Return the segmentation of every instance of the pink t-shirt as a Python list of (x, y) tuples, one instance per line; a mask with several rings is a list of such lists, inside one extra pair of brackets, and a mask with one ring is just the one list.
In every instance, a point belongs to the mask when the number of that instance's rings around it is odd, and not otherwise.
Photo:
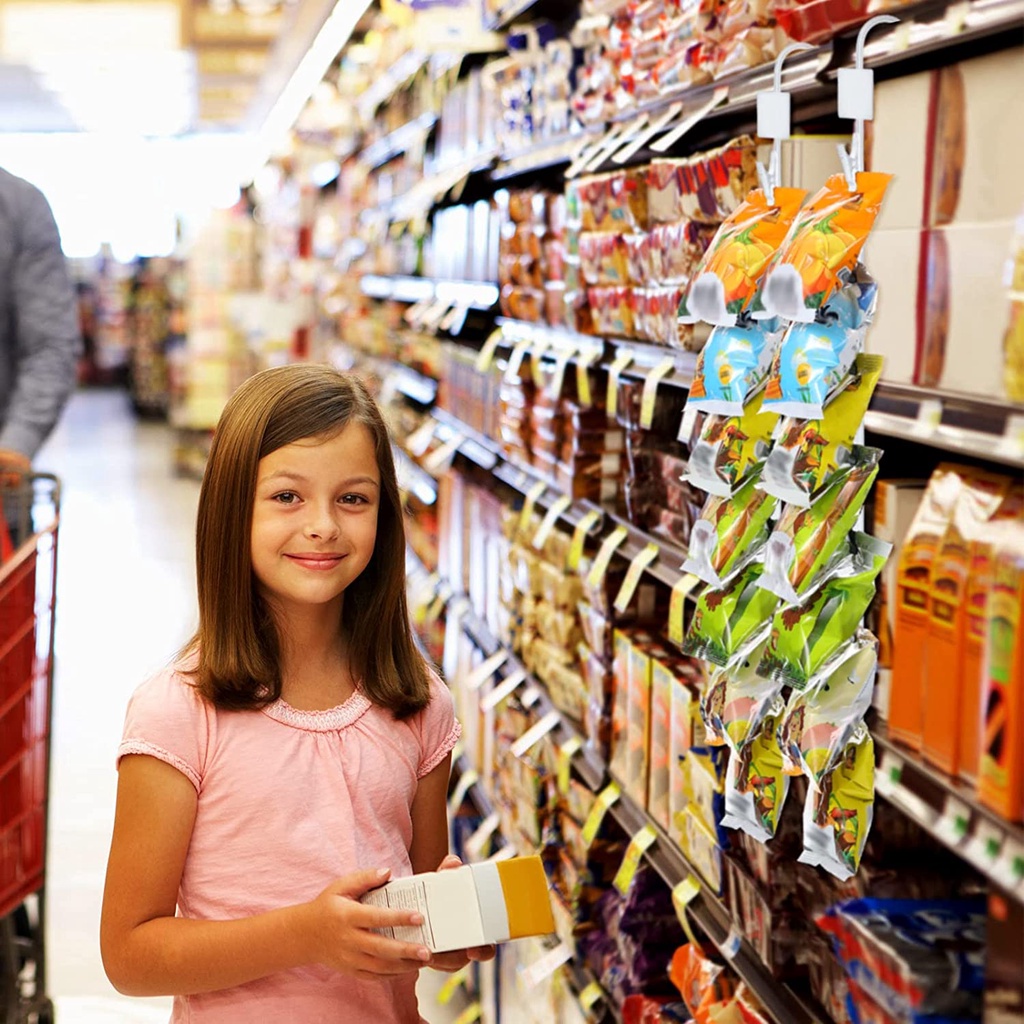
[[(325, 711), (299, 711), (281, 700), (260, 711), (222, 711), (205, 703), (172, 666), (141, 685), (130, 700), (118, 759), (127, 754), (148, 754), (171, 764), (190, 780), (198, 793), (197, 813), (178, 895), (178, 915), (196, 919), (237, 919), (312, 900), (333, 880), (357, 870), (390, 866), (394, 877), (411, 875), (412, 804), (418, 781), (441, 763), (461, 735), (450, 692), (435, 675), (431, 680), (431, 702), (425, 710), (400, 723), (358, 691), (340, 707)], [(211, 993), (175, 998), (171, 1024), (251, 1024), (258, 1021), (399, 1024), (419, 1024), (414, 974), (394, 980), (362, 981), (318, 966), (279, 973), (242, 986)]]

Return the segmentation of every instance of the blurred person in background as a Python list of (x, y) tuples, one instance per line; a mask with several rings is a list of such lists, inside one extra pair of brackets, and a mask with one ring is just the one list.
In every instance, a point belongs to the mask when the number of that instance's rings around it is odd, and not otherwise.
[[(0, 485), (15, 485), (32, 467), (32, 459), (54, 427), (76, 383), (77, 363), (81, 348), (78, 304), (54, 218), (47, 200), (36, 187), (0, 168)], [(11, 537), (15, 544), (25, 537)]]

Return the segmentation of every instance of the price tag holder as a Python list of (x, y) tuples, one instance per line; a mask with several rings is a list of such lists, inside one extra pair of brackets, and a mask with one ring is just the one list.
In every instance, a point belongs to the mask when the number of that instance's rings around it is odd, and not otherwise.
[(466, 676), (463, 685), (466, 690), (473, 692), (479, 690), (486, 681), (491, 678), (498, 669), (507, 661), (509, 654), (508, 650), (502, 649), (495, 653), (477, 666)]
[(686, 118), (665, 135), (653, 143), (650, 148), (656, 152), (663, 153), (671, 148), (712, 110), (728, 99), (729, 89), (725, 85), (716, 87), (712, 96), (703, 104), (698, 107)]
[(646, 375), (641, 397), (640, 424), (642, 429), (649, 430), (652, 426), (658, 387), (660, 383), (675, 367), (675, 360), (671, 357), (666, 357)]
[(644, 853), (653, 843), (658, 836), (653, 824), (647, 823), (632, 837), (628, 846), (621, 865), (615, 876), (613, 883), (615, 887), (622, 895), (626, 896), (639, 868), (639, 865)]
[(575, 353), (574, 349), (560, 351), (556, 358), (552, 377), (544, 391), (553, 399), (558, 399), (562, 392), (566, 370), (569, 362)]
[(1004, 431), (998, 447), (1001, 454), (1014, 458), (1024, 458), (1024, 414), (1009, 414), (1006, 420)]
[(564, 795), (568, 794), (570, 787), (572, 758), (582, 749), (583, 743), (579, 736), (573, 736), (559, 748), (557, 760), (557, 781), (558, 791)]
[(478, 862), (481, 858), (485, 845), (498, 830), (500, 826), (500, 815), (495, 811), (489, 815), (464, 843), (464, 852), (470, 861)]
[(594, 560), (587, 578), (587, 584), (592, 588), (597, 588), (607, 571), (611, 560), (615, 552), (624, 542), (628, 536), (628, 529), (620, 524), (605, 539)]
[(422, 466), (430, 474), (436, 477), (446, 472), (450, 467), (456, 453), (466, 439), (464, 435), (456, 432), (448, 441), (424, 457)]
[(542, 361), (544, 354), (550, 349), (551, 344), (548, 339), (541, 337), (533, 338), (533, 342), (530, 349), (531, 370), (531, 374), (535, 387), (539, 390), (543, 390), (544, 378), (542, 370)]
[(633, 362), (634, 356), (632, 352), (620, 350), (609, 369), (606, 405), (607, 417), (610, 421), (615, 420), (617, 411), (618, 386), (621, 375), (628, 366)]
[(470, 306), (463, 304), (457, 304), (451, 308), (438, 325), (438, 329), (450, 332), (454, 334), (458, 334), (469, 312)]
[(442, 1006), (448, 1005), (458, 989), (465, 986), (468, 982), (471, 964), (452, 974), (442, 986), (438, 992), (437, 999), (438, 1004)]
[(433, 296), (420, 300), (404, 311), (403, 318), (409, 326), (415, 329), (419, 327), (426, 312), (432, 305), (434, 301)]
[(891, 751), (885, 750), (881, 759), (875, 782), (876, 789), (885, 796), (890, 797), (902, 787), (902, 774), (904, 766), (903, 760)]
[(612, 782), (598, 795), (582, 829), (582, 837), (586, 847), (590, 846), (596, 838), (607, 812), (621, 796), (621, 790), (617, 783)]
[(947, 8), (944, 20), (947, 31), (950, 36), (959, 35), (965, 28), (970, 12), (970, 5), (966, 0), (962, 0), (962, 2), (954, 3)]
[(614, 602), (615, 609), (621, 613), (626, 613), (643, 573), (657, 558), (660, 553), (660, 547), (651, 541), (632, 560)]
[(698, 945), (689, 920), (688, 909), (693, 901), (701, 891), (701, 885), (692, 874), (676, 885), (672, 891), (672, 900), (677, 917), (689, 941), (694, 945)]
[(670, 124), (683, 109), (683, 103), (675, 102), (658, 118), (649, 124), (623, 148), (614, 154), (612, 158), (613, 162), (620, 165), (625, 163), (651, 139)]
[(531, 347), (531, 343), (530, 339), (522, 339), (516, 343), (509, 358), (504, 375), (505, 381), (513, 381), (518, 379), (525, 356)]
[(422, 317), (422, 327), (429, 331), (436, 332), (442, 322), (447, 316), (452, 308), (452, 304), (450, 300), (442, 299), (434, 303)]
[(590, 368), (599, 361), (600, 355), (597, 351), (581, 354), (576, 364), (577, 384), (577, 397), (581, 407), (588, 408), (593, 407), (593, 398), (589, 373)]
[(1009, 892), (1014, 893), (1024, 882), (1024, 846), (1014, 838), (1008, 836), (1004, 843), (1002, 852), (998, 861), (992, 873), (994, 880)]
[(545, 715), (512, 744), (511, 751), (515, 757), (521, 758), (534, 746), (562, 722), (561, 713), (553, 709)]
[(986, 821), (980, 821), (976, 826), (973, 834), (964, 851), (964, 856), (978, 867), (986, 876), (990, 878), (999, 861), (1004, 838), (1004, 832), (993, 823)]
[(578, 1001), (581, 1007), (586, 1011), (591, 1011), (598, 1002), (605, 999), (605, 995), (603, 990), (597, 981), (593, 981), (586, 985), (579, 994)]
[(421, 458), (427, 450), (438, 425), (434, 418), (429, 417), (411, 434), (407, 437), (405, 447), (408, 452), (415, 458)]
[(914, 436), (925, 438), (932, 436), (941, 423), (943, 409), (941, 401), (936, 399), (927, 399), (920, 402), (917, 416), (911, 429)]
[(449, 810), (452, 815), (456, 814), (467, 796), (471, 787), (479, 781), (479, 776), (475, 769), (468, 769), (462, 773), (457, 784), (450, 797), (448, 803)]
[(488, 862), (495, 863), (514, 858), (517, 856), (517, 851), (510, 843), (506, 842), (501, 848), (488, 859)]
[(531, 685), (524, 693), (521, 699), (521, 704), (528, 709), (532, 708), (541, 698), (541, 692), (537, 685)]
[(562, 495), (550, 506), (532, 541), (533, 548), (538, 551), (542, 549), (553, 531), (559, 518), (572, 504), (571, 498), (566, 495)]
[(527, 677), (526, 671), (521, 669), (514, 672), (505, 677), (500, 684), (483, 696), (480, 701), (481, 710), (487, 711), (492, 710), (504, 700), (511, 696), (515, 689), (523, 683)]
[(497, 348), (504, 336), (503, 330), (499, 327), (491, 332), (478, 353), (475, 362), (475, 369), (481, 373), (487, 372), (492, 365)]
[(573, 956), (573, 947), (567, 943), (562, 942), (558, 946), (544, 954), (541, 958), (524, 969), (521, 976), (522, 982), (528, 990), (533, 989), (547, 979)]
[(544, 481), (537, 481), (525, 495), (523, 504), (518, 522), (518, 531), (521, 532), (526, 529), (530, 522), (535, 507), (537, 502), (546, 489), (546, 485)]
[(948, 846), (954, 848), (958, 847), (966, 838), (971, 818), (971, 810), (969, 806), (955, 797), (950, 796), (946, 799), (942, 813), (935, 825), (934, 830), (937, 837)]
[(739, 953), (742, 946), (742, 937), (734, 925), (730, 930), (727, 936), (721, 943), (717, 943), (720, 952), (726, 959), (730, 961), (734, 960)]
[(684, 626), (685, 618), (684, 614), (686, 598), (701, 581), (698, 577), (692, 574), (686, 574), (679, 579), (672, 588), (670, 599), (669, 620), (669, 637), (672, 643), (681, 646), (684, 640), (685, 631)]
[(462, 1012), (455, 1019), (453, 1024), (474, 1024), (474, 1022), (481, 1020), (483, 1013), (482, 1005), (480, 1001), (474, 1001)]
[(677, 439), (680, 443), (689, 444), (694, 431), (699, 413), (697, 409), (688, 405), (684, 410), (681, 420), (680, 427), (677, 435)]
[(575, 528), (567, 556), (567, 568), (571, 571), (578, 571), (585, 545), (586, 538), (590, 531), (602, 519), (602, 513), (595, 510), (590, 510), (582, 517)]
[(447, 599), (446, 595), (443, 591), (437, 593), (426, 609), (423, 616), (423, 621), (424, 625), (431, 625), (437, 621), (445, 607)]
[(456, 763), (463, 754), (465, 750), (465, 742), (460, 736), (460, 739), (456, 741), (456, 743), (452, 750), (452, 763)]

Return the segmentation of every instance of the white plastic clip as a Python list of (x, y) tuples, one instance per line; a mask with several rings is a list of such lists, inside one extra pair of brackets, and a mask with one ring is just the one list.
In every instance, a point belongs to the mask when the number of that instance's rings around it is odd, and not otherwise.
[(758, 179), (769, 205), (774, 204), (774, 188), (780, 184), (781, 141), (791, 135), (791, 95), (782, 91), (781, 83), (783, 61), (792, 53), (813, 48), (807, 43), (793, 43), (785, 48), (776, 59), (774, 66), (774, 86), (771, 91), (765, 90), (757, 94), (757, 136), (773, 140), (771, 156), (767, 169), (759, 160), (757, 165)]
[(838, 114), (842, 118), (855, 120), (855, 127), (850, 152), (841, 143), (838, 148), (841, 162), (849, 189), (854, 193), (857, 188), (856, 175), (864, 169), (864, 123), (873, 119), (874, 71), (864, 68), (864, 51), (866, 38), (871, 29), (881, 24), (895, 24), (900, 20), (892, 15), (879, 15), (865, 23), (859, 31), (856, 47), (854, 68), (840, 68), (838, 78)]

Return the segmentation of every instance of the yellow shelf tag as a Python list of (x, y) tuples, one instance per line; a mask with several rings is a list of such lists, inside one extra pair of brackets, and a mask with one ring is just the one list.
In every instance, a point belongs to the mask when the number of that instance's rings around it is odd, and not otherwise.
[(473, 769), (469, 769), (462, 773), (456, 786), (448, 802), (449, 810), (453, 815), (457, 812), (468, 794), (470, 788), (479, 781), (478, 773)]
[(575, 735), (559, 748), (557, 766), (557, 782), (559, 793), (568, 794), (570, 786), (572, 757), (583, 747), (582, 739)]
[(648, 430), (652, 426), (657, 390), (660, 383), (675, 367), (675, 360), (671, 357), (666, 357), (649, 372), (645, 379), (641, 398), (640, 425), (642, 429)]
[(621, 865), (614, 879), (613, 885), (624, 897), (627, 893), (639, 869), (639, 865), (644, 853), (653, 843), (657, 837), (656, 830), (652, 824), (646, 823), (632, 838), (628, 846)]
[(551, 347), (548, 340), (541, 338), (534, 339), (530, 349), (531, 367), (531, 374), (535, 387), (539, 390), (543, 388), (542, 360), (544, 355)]
[(561, 397), (564, 381), (565, 374), (568, 363), (575, 353), (573, 349), (560, 352), (556, 358), (555, 365), (552, 378), (546, 389), (549, 396), (555, 399)]
[(554, 529), (560, 516), (569, 508), (572, 502), (570, 496), (562, 495), (550, 506), (532, 541), (533, 549), (541, 550)]
[(608, 420), (615, 420), (617, 411), (618, 385), (622, 373), (633, 361), (633, 353), (628, 351), (621, 351), (609, 368), (608, 388), (606, 406)]
[(656, 559), (660, 552), (659, 546), (652, 542), (646, 545), (632, 561), (614, 602), (615, 609), (621, 613), (626, 613), (643, 573)]
[(479, 1001), (475, 1001), (462, 1012), (459, 1016), (455, 1018), (454, 1024), (472, 1024), (482, 1018), (482, 1005)]
[(498, 346), (501, 342), (503, 338), (503, 331), (500, 327), (492, 331), (481, 348), (477, 356), (475, 363), (475, 369), (479, 372), (483, 373), (490, 369)]
[(587, 582), (590, 587), (595, 588), (599, 585), (608, 569), (611, 559), (615, 552), (624, 542), (628, 536), (628, 528), (620, 525), (610, 534), (605, 539), (595, 558), (594, 562), (587, 577)]
[(467, 966), (452, 974), (438, 992), (437, 999), (438, 1004), (442, 1006), (448, 1005), (458, 989), (466, 985), (469, 978), (469, 964)]
[(610, 808), (621, 797), (621, 790), (617, 783), (612, 782), (599, 794), (582, 829), (582, 837), (586, 846), (589, 847), (597, 836), (604, 818)]
[(592, 981), (579, 993), (578, 1000), (582, 1008), (587, 1011), (592, 1010), (595, 1005), (604, 998), (604, 993), (600, 985), (597, 981)]
[(523, 360), (532, 342), (528, 339), (523, 339), (516, 343), (509, 358), (504, 375), (504, 379), (508, 381), (516, 380), (519, 376)]
[(535, 484), (525, 496), (518, 523), (518, 531), (523, 531), (528, 525), (532, 516), (536, 503), (545, 490), (547, 485), (542, 481), (537, 481)]
[(685, 599), (700, 582), (699, 578), (692, 574), (686, 574), (680, 578), (672, 588), (670, 600), (669, 619), (669, 638), (674, 644), (681, 645), (684, 639), (684, 617)]
[(476, 691), (508, 660), (509, 652), (505, 649), (501, 649), (483, 662), (476, 666), (464, 679), (463, 688), (469, 691)]
[(694, 898), (701, 892), (701, 886), (693, 875), (689, 875), (686, 879), (678, 883), (672, 891), (673, 904), (678, 918), (690, 942), (694, 945), (698, 945), (690, 923), (687, 911)]
[(597, 351), (581, 355), (576, 364), (577, 382), (577, 397), (580, 405), (587, 409), (593, 406), (593, 397), (590, 382), (589, 369), (601, 358)]
[(567, 568), (571, 571), (578, 571), (588, 533), (601, 519), (602, 513), (596, 510), (591, 510), (582, 517), (575, 528), (567, 557)]

